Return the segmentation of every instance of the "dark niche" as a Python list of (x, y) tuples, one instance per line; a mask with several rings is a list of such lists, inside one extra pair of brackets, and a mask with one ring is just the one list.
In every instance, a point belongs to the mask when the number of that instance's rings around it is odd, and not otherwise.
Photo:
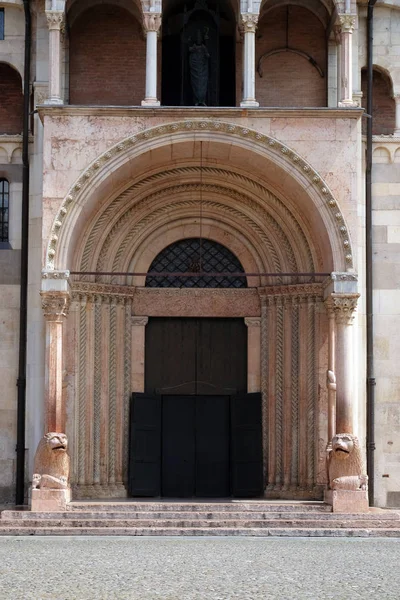
[(235, 106), (234, 20), (228, 8), (218, 2), (208, 3), (204, 0), (197, 0), (194, 2), (174, 5), (170, 10), (166, 9), (163, 25), (162, 94), (162, 104), (172, 106)]

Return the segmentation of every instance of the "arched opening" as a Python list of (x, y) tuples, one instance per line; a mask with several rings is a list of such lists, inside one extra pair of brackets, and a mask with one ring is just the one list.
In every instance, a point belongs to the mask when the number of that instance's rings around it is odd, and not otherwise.
[[(72, 478), (76, 496), (126, 494), (165, 494), (266, 495), (272, 498), (321, 498), (326, 436), (326, 397), (322, 392), (326, 380), (327, 320), (323, 306), (324, 285), (311, 275), (306, 282), (267, 281), (263, 273), (318, 272), (344, 268), (351, 243), (343, 238), (344, 221), (326, 183), (296, 153), (276, 141), (246, 128), (218, 121), (213, 123), (183, 121), (155, 128), (120, 143), (97, 160), (95, 166), (66, 197), (49, 250), (54, 257), (54, 267), (72, 269), (72, 305), (66, 329), (66, 347), (77, 349), (68, 353), (66, 371), (75, 374), (67, 391), (68, 435), (76, 440), (76, 457)], [(127, 442), (142, 434), (137, 430), (129, 437), (132, 392), (141, 395), (143, 411), (156, 395), (179, 398), (161, 414), (175, 424), (186, 409), (188, 420), (204, 408), (204, 422), (212, 423), (217, 397), (222, 398), (219, 424), (226, 423), (227, 405), (244, 392), (246, 402), (229, 406), (247, 419), (248, 396), (258, 394), (253, 424), (262, 429), (262, 453), (257, 450), (256, 469), (263, 472), (262, 486), (214, 488), (210, 491), (191, 483), (183, 492), (160, 484), (160, 462), (152, 469), (158, 478), (135, 487), (132, 465), (137, 448)], [(156, 266), (178, 268), (164, 253), (195, 241), (194, 256), (185, 256), (182, 271), (198, 267), (199, 238), (219, 251), (216, 242), (232, 253), (248, 276), (246, 287), (209, 288), (169, 287), (145, 285), (147, 276)], [(172, 428), (165, 432), (173, 444), (189, 427)], [(231, 429), (219, 436), (237, 443)], [(152, 412), (159, 424), (162, 400)], [(219, 482), (230, 472), (233, 461), (223, 468)], [(204, 364), (211, 377), (198, 376)], [(229, 254), (230, 268), (240, 268)], [(177, 457), (170, 476), (178, 474)], [(198, 340), (189, 351), (184, 344)], [(163, 439), (158, 428), (156, 440)]]
[(144, 96), (146, 48), (139, 21), (135, 17), (125, 6), (115, 4), (109, 3), (95, 5), (77, 14), (70, 24), (69, 47), (70, 91), (70, 104), (97, 105), (139, 105)]
[(326, 81), (327, 49), (326, 29), (319, 17), (306, 7), (290, 3), (283, 3), (279, 6), (266, 4), (260, 18), (256, 36), (256, 63), (257, 67), (256, 82), (256, 97), (261, 106), (321, 107), (327, 105), (327, 85)]
[(21, 77), (18, 72), (9, 65), (4, 63), (0, 63), (0, 134), (21, 134), (23, 126), (23, 103), (22, 82)]
[[(378, 68), (374, 67), (373, 72), (373, 128), (372, 135), (392, 135), (395, 129), (396, 117), (396, 108), (395, 101), (393, 97), (393, 92), (392, 83), (389, 76)], [(363, 68), (361, 73), (362, 89), (363, 94), (362, 103), (362, 108), (367, 109), (367, 69)], [(363, 119), (363, 134), (366, 134), (366, 119)]]
[[(229, 249), (215, 241), (199, 238), (188, 238), (174, 243), (166, 247), (151, 263), (146, 280), (146, 287), (208, 288), (233, 288), (237, 289), (247, 287), (246, 278), (243, 267), (238, 259)], [(187, 273), (202, 273), (198, 276), (188, 276)], [(231, 277), (229, 273), (235, 274)], [(169, 276), (168, 273), (175, 273)]]
[(162, 104), (170, 106), (191, 106), (196, 105), (219, 106), (235, 106), (235, 19), (232, 8), (227, 0), (211, 0), (202, 2), (190, 0), (167, 4), (164, 10), (163, 21), (162, 65)]

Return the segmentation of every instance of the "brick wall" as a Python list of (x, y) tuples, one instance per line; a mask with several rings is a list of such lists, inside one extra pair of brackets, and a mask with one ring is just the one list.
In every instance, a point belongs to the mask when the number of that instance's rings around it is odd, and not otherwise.
[(270, 11), (262, 18), (256, 33), (256, 66), (262, 55), (275, 49), (286, 47), (288, 20), (288, 46), (293, 49), (299, 50), (308, 54), (313, 58), (325, 74), (323, 78), (309, 61), (302, 57), (292, 53), (284, 52), (268, 57), (262, 61), (262, 78), (256, 72), (256, 98), (261, 106), (296, 106), (300, 107), (309, 106), (327, 106), (326, 41), (325, 30), (319, 19), (306, 9), (292, 5), (288, 7), (284, 6)]
[(23, 99), (21, 78), (18, 72), (6, 64), (0, 62), (0, 134), (21, 134), (23, 127)]
[(120, 7), (99, 4), (95, 8), (85, 11), (72, 26), (70, 33), (70, 104), (116, 105), (140, 105), (145, 93), (145, 68), (146, 50), (145, 41), (139, 23), (130, 13)]
[[(392, 93), (392, 86), (387, 76), (377, 70), (374, 70), (373, 77), (373, 135), (384, 135), (393, 134), (395, 127), (395, 100), (391, 97)], [(367, 102), (367, 72), (365, 68), (362, 71), (362, 90), (363, 94), (362, 105), (366, 110)], [(363, 133), (366, 134), (366, 119), (363, 119)]]

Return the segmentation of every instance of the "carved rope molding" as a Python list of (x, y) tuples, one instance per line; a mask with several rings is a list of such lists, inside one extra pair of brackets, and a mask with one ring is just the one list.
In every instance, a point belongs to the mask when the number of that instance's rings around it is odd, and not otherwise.
[[(156, 218), (171, 214), (172, 209), (178, 210), (187, 207), (197, 206), (196, 199), (186, 201), (177, 201), (161, 206), (153, 212), (146, 215), (133, 225), (121, 242), (113, 261), (112, 271), (116, 272), (124, 268), (120, 263), (124, 256), (125, 250), (132, 247), (134, 238), (140, 238), (140, 235), (149, 223), (154, 223)], [(248, 215), (233, 207), (214, 201), (203, 202), (203, 210), (213, 209), (222, 213), (229, 213), (235, 216), (238, 220), (246, 223), (250, 229), (255, 232), (267, 247), (273, 261), (276, 272), (282, 271), (282, 266), (275, 248), (266, 232)], [(264, 220), (274, 232), (280, 247), (285, 249), (287, 259), (289, 267), (296, 271), (297, 265), (293, 250), (285, 234), (275, 220), (263, 211)], [(102, 271), (106, 270), (106, 261), (109, 248), (113, 241), (116, 231), (130, 221), (130, 213), (135, 212), (136, 206), (124, 215), (111, 231), (106, 240), (101, 251), (96, 269)], [(186, 189), (190, 192), (197, 184), (178, 186), (171, 191), (180, 192)], [(218, 186), (205, 186), (210, 191), (219, 190)], [(234, 194), (243, 201), (246, 197), (239, 193)], [(156, 194), (150, 198), (159, 199), (161, 194)], [(313, 269), (312, 261), (309, 266)]]
[[(130, 196), (139, 191), (145, 186), (150, 186), (150, 190), (154, 192), (154, 183), (179, 175), (186, 176), (190, 174), (199, 172), (199, 167), (195, 166), (177, 168), (154, 174), (137, 182), (122, 193), (108, 205), (95, 222), (88, 236), (83, 252), (80, 267), (81, 271), (92, 270), (96, 267), (93, 263), (89, 269), (89, 262), (94, 246), (99, 245), (98, 241), (100, 236), (105, 236), (104, 230), (109, 226), (109, 231), (103, 245), (109, 244), (108, 238), (118, 230), (118, 223), (125, 223), (128, 211), (135, 211), (152, 203), (155, 197), (159, 197), (163, 193), (171, 193), (171, 189), (161, 189), (154, 193), (141, 198), (132, 205)], [(287, 241), (287, 236), (274, 216), (267, 211), (269, 205), (273, 206), (279, 213), (281, 219), (298, 238), (298, 243), (304, 247), (308, 262), (307, 269), (312, 271), (314, 267), (314, 262), (306, 234), (293, 214), (281, 200), (259, 183), (241, 174), (216, 167), (203, 167), (203, 173), (211, 177), (216, 176), (224, 182), (230, 179), (237, 183), (246, 185), (260, 195), (263, 200), (269, 200), (266, 204), (262, 205), (247, 193), (237, 191), (223, 185), (207, 184), (204, 185), (213, 185), (216, 191), (237, 200), (242, 204), (251, 208), (252, 212), (257, 214), (271, 223), (275, 222)], [(118, 214), (121, 206), (126, 207), (126, 212), (119, 216), (118, 220), (113, 224), (113, 215)], [(292, 258), (288, 256), (292, 269), (296, 270), (294, 254)], [(194, 187), (199, 184), (189, 182), (180, 186), (190, 185)], [(100, 255), (104, 256), (104, 247), (100, 251)]]
[(284, 157), (291, 166), (306, 176), (314, 188), (323, 199), (323, 205), (337, 224), (339, 236), (342, 240), (342, 249), (344, 262), (350, 270), (353, 266), (353, 259), (350, 239), (344, 222), (344, 218), (330, 189), (318, 173), (302, 158), (286, 145), (271, 137), (251, 129), (231, 123), (212, 120), (195, 121), (184, 121), (166, 124), (154, 127), (138, 133), (116, 144), (100, 156), (86, 168), (65, 197), (53, 223), (46, 253), (46, 269), (53, 270), (58, 249), (58, 242), (62, 228), (66, 221), (66, 217), (73, 207), (80, 203), (84, 204), (84, 199), (90, 191), (95, 175), (99, 173), (101, 168), (111, 164), (112, 160), (134, 147), (153, 139), (159, 139), (184, 132), (209, 132), (222, 133), (228, 136), (250, 140), (259, 147), (270, 150), (276, 154)]

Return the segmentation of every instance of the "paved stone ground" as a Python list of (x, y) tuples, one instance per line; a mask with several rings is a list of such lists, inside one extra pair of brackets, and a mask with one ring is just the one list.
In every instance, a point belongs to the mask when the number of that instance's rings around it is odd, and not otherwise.
[(393, 539), (257, 538), (152, 538), (112, 537), (90, 538), (56, 537), (14, 538), (0, 538), (0, 600), (125, 600), (287, 600), (309, 600), (371, 598), (375, 600), (400, 598), (400, 540)]

